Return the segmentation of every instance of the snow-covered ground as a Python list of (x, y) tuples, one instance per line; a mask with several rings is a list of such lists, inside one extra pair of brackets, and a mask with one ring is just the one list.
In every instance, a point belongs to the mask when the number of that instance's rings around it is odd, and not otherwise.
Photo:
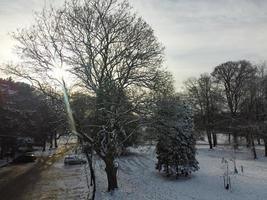
[[(223, 184), (223, 180), (222, 176), (225, 171), (225, 167), (222, 163), (222, 156), (229, 161), (229, 168), (233, 173), (233, 162), (229, 160), (233, 157), (233, 150), (228, 147), (219, 147), (214, 150), (208, 150), (208, 145), (197, 145), (198, 153), (197, 158), (200, 164), (200, 170), (192, 174), (191, 178), (168, 178), (156, 171), (155, 166), (156, 160), (154, 147), (145, 146), (131, 149), (131, 154), (120, 158), (118, 174), (119, 189), (111, 194), (106, 192), (107, 188), (106, 175), (104, 169), (104, 163), (97, 158), (94, 162), (97, 178), (97, 189), (96, 200), (194, 200), (263, 200), (267, 199), (267, 159), (262, 156), (263, 151), (258, 148), (259, 159), (254, 161), (250, 152), (245, 147), (237, 151), (235, 155), (236, 159), (236, 163), (239, 173), (235, 175), (231, 174), (232, 190), (225, 190)], [(24, 193), (23, 200), (47, 199), (68, 200), (85, 200), (88, 193), (86, 182), (86, 165), (81, 165), (65, 166), (63, 162), (63, 158), (61, 158), (41, 173), (33, 188)], [(243, 166), (244, 172), (239, 169)]]
[[(31, 182), (28, 187), (24, 190), (22, 196), (17, 199), (24, 200), (35, 200), (39, 199), (46, 200), (85, 200), (88, 194), (88, 190), (86, 182), (86, 175), (87, 169), (85, 171), (86, 165), (64, 165), (64, 156), (62, 156), (60, 146), (57, 150), (53, 150), (45, 152), (41, 152), (40, 158), (41, 160), (42, 156), (47, 157), (47, 156), (51, 159), (46, 160), (39, 166), (38, 173), (33, 174), (34, 178), (35, 178), (33, 183)], [(74, 153), (71, 149), (68, 153)]]
[[(233, 149), (218, 148), (214, 150), (208, 150), (206, 146), (198, 146), (198, 153), (197, 158), (200, 164), (200, 170), (192, 175), (191, 178), (181, 178), (177, 179), (164, 177), (155, 170), (155, 152), (153, 147), (144, 147), (136, 149), (132, 149), (135, 153), (129, 156), (126, 156), (119, 159), (119, 169), (118, 173), (119, 189), (112, 194), (106, 192), (107, 185), (104, 170), (104, 165), (100, 160), (94, 164), (97, 171), (97, 191), (96, 199), (107, 200), (173, 200), (177, 199), (182, 200), (242, 200), (263, 200), (267, 199), (267, 159), (264, 158), (254, 161), (250, 153), (246, 149), (237, 151), (235, 155), (237, 167), (239, 171), (237, 175), (231, 174), (232, 191), (225, 190), (223, 186), (223, 178), (222, 176), (225, 171), (225, 167), (222, 163), (222, 157), (229, 160), (229, 167), (233, 172), (233, 162), (229, 159), (233, 158)], [(241, 165), (244, 169), (244, 173), (240, 171)]]

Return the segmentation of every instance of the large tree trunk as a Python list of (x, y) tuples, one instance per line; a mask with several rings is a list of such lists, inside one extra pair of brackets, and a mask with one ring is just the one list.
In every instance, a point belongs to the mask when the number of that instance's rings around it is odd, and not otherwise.
[(257, 137), (257, 141), (258, 145), (261, 145), (260, 139), (261, 138)]
[(231, 134), (229, 132), (228, 137), (228, 142), (230, 146), (231, 144)]
[(0, 159), (3, 159), (4, 157), (4, 141), (2, 140), (4, 140), (2, 137), (1, 142), (1, 148), (0, 155)]
[(251, 143), (249, 135), (249, 133), (247, 133), (246, 136), (246, 144), (247, 142), (246, 147), (249, 148), (250, 148)]
[[(86, 155), (90, 171), (91, 176), (90, 185), (91, 186), (93, 186), (93, 191), (91, 200), (94, 200), (95, 199), (96, 187), (95, 174), (93, 166), (93, 159), (92, 154), (93, 156), (92, 150), (88, 151), (87, 149), (86, 151)], [(89, 185), (88, 186), (89, 188)]]
[(49, 139), (50, 139), (49, 143), (50, 141), (50, 145), (49, 149), (52, 149), (53, 147), (53, 135), (55, 134), (51, 134)]
[(265, 157), (267, 157), (267, 137), (264, 137), (263, 140), (264, 140), (265, 152)]
[(57, 133), (55, 133), (54, 136), (54, 145), (56, 149), (58, 146), (57, 141), (58, 137), (57, 139)]
[(217, 145), (217, 137), (216, 133), (212, 133), (213, 139), (213, 146), (216, 147)]
[(117, 188), (118, 188), (117, 179), (117, 166), (114, 165), (114, 158), (110, 156), (105, 159), (106, 168), (105, 169), (107, 177), (108, 183), (108, 191), (111, 191)]
[(210, 150), (211, 149), (213, 148), (212, 142), (212, 138), (211, 133), (209, 130), (206, 130), (208, 141)]
[(43, 143), (43, 147), (42, 151), (44, 152), (46, 149), (46, 140), (44, 138)]
[(238, 149), (238, 138), (236, 133), (233, 133), (233, 143), (234, 149)]
[(257, 159), (257, 155), (255, 147), (254, 138), (253, 133), (251, 133), (251, 149), (253, 154), (253, 158), (256, 159)]

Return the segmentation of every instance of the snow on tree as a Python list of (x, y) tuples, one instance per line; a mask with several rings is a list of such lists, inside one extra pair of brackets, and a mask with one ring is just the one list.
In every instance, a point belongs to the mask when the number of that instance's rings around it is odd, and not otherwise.
[(195, 157), (196, 151), (195, 145), (196, 141), (193, 134), (193, 122), (192, 113), (189, 107), (183, 102), (176, 97), (160, 98), (160, 100), (157, 102), (156, 117), (156, 128), (158, 132), (158, 142), (156, 146), (156, 150), (158, 162), (157, 161), (156, 168), (160, 171), (164, 171), (168, 175), (176, 174), (177, 176), (182, 175), (188, 176), (192, 171), (195, 171), (199, 169), (198, 162)]
[[(81, 140), (89, 144), (93, 151), (105, 162), (108, 186), (108, 192), (118, 188), (115, 159), (137, 129), (140, 122), (144, 97), (148, 91), (153, 89), (154, 81), (162, 67), (164, 52), (164, 48), (158, 40), (149, 24), (135, 14), (127, 0), (69, 0), (60, 8), (49, 8), (36, 15), (34, 25), (16, 32), (13, 36), (18, 42), (18, 52), (29, 65), (8, 66), (5, 70), (11, 74), (28, 79), (38, 85), (54, 85), (63, 88), (64, 98), (72, 132), (79, 136)], [(55, 77), (55, 71), (66, 71), (77, 78), (75, 82), (86, 92), (95, 96), (95, 110), (93, 119), (87, 126), (94, 127), (86, 133), (79, 125), (78, 118), (73, 115), (68, 100), (67, 88), (64, 81)]]

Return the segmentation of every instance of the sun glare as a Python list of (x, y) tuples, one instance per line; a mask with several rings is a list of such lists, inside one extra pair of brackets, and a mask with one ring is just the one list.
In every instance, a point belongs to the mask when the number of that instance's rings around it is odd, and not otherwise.
[(66, 70), (60, 67), (58, 67), (53, 70), (53, 75), (56, 79), (61, 80), (61, 79), (66, 77), (66, 72), (67, 74)]

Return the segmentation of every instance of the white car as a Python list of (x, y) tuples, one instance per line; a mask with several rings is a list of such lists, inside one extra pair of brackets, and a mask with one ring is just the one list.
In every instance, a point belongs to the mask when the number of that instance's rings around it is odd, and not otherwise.
[(65, 157), (64, 160), (64, 164), (67, 165), (84, 164), (86, 163), (86, 160), (83, 159), (78, 157), (77, 155), (69, 155)]

